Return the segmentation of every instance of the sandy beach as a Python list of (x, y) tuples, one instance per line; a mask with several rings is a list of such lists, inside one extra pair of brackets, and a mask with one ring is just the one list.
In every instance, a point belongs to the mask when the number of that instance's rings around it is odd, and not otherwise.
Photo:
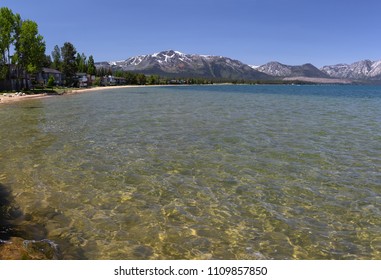
[(7, 94), (9, 95), (0, 95), (0, 105), (3, 104), (7, 104), (25, 100), (36, 99), (49, 97), (48, 96), (47, 94), (42, 94), (28, 95), (20, 96), (12, 94)]
[[(14, 93), (8, 93), (4, 95), (0, 95), (0, 105), (4, 104), (8, 104), (26, 100), (35, 99), (46, 98), (55, 96), (57, 95), (50, 95), (46, 93), (37, 94), (29, 95), (18, 95)], [(62, 94), (65, 95), (69, 95), (82, 93), (86, 92), (99, 91), (109, 89), (129, 88), (134, 87), (146, 87), (146, 85), (124, 85), (122, 86), (114, 86), (85, 88), (77, 89), (70, 89)]]
[(130, 88), (137, 87), (145, 87), (160, 86), (158, 85), (123, 85), (119, 86), (103, 86), (87, 88), (74, 89), (67, 91), (64, 95), (76, 94), (80, 93), (96, 91), (100, 91), (110, 89)]

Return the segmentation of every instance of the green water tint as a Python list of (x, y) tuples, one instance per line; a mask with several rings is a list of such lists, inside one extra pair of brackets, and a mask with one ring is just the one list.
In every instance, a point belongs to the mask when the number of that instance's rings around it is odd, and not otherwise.
[(38, 225), (41, 229), (31, 233), (28, 238), (47, 238), (59, 244), (64, 259), (381, 259), (381, 113), (381, 89), (376, 87), (325, 87), (215, 86), (208, 87), (140, 88), (116, 90), (31, 101), (0, 107), (0, 183), (11, 189), (14, 200), (24, 215), (14, 223), (19, 227)]

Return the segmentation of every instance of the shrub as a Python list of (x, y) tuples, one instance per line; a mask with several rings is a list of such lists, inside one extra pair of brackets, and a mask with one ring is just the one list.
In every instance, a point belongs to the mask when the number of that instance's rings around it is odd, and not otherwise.
[(50, 76), (47, 83), (47, 87), (48, 87), (52, 88), (55, 84), (55, 80), (53, 76)]

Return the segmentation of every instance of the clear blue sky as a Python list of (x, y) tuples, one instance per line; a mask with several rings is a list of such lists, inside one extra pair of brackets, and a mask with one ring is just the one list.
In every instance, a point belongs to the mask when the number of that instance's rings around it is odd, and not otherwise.
[(287, 64), (296, 65), (310, 62), (319, 67), (324, 65), (340, 63), (351, 63), (362, 59), (381, 60), (381, 0), (210, 0), (91, 0), (66, 0), (62, 1), (40, 0), (0, 0), (0, 6), (7, 6), (24, 19), (30, 19), (38, 22), (40, 34), (44, 36), (49, 55), (55, 45), (62, 46), (65, 41), (73, 42), (78, 52), (84, 52), (88, 57), (91, 53), (97, 61), (122, 60), (134, 55), (147, 54), (172, 49), (192, 54), (209, 54), (227, 56), (249, 64), (259, 65), (272, 61), (278, 61)]

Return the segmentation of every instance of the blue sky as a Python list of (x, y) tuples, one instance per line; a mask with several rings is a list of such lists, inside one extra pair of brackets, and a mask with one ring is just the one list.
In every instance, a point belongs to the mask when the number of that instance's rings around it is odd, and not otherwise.
[(40, 34), (44, 36), (49, 55), (55, 45), (62, 46), (65, 41), (73, 42), (78, 52), (84, 52), (88, 57), (91, 53), (97, 61), (122, 60), (134, 55), (147, 54), (172, 49), (191, 54), (209, 54), (227, 56), (249, 64), (258, 65), (273, 61), (294, 65), (309, 63), (319, 66), (341, 63), (351, 63), (362, 59), (381, 60), (381, 0), (375, 0), (227, 0), (132, 0), (74, 0), (57, 1), (45, 0), (0, 0), (0, 6), (7, 6), (24, 19), (30, 19), (38, 22)]

